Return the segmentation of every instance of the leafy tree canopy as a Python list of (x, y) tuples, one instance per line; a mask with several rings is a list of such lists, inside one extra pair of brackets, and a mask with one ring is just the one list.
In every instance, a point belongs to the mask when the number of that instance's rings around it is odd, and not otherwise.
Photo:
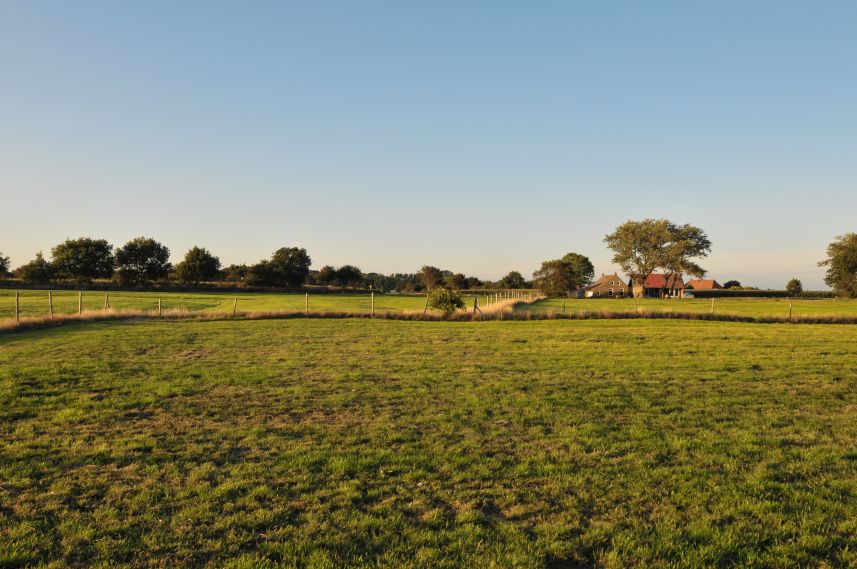
[(61, 276), (72, 278), (85, 283), (97, 278), (108, 278), (112, 276), (114, 267), (113, 248), (105, 239), (79, 238), (77, 239), (69, 239), (53, 248), (51, 252), (55, 271)]
[(167, 277), (172, 266), (169, 261), (170, 251), (166, 246), (151, 238), (137, 237), (116, 250), (115, 259), (115, 266), (120, 282), (127, 284), (141, 285), (151, 281), (159, 280)]
[(182, 262), (177, 265), (175, 269), (176, 277), (182, 282), (190, 284), (197, 284), (215, 279), (219, 273), (221, 265), (220, 259), (206, 249), (195, 246), (186, 253)]
[(819, 266), (826, 267), (825, 283), (832, 287), (836, 294), (843, 297), (857, 298), (857, 233), (848, 233), (837, 237), (827, 248), (827, 256), (823, 261), (819, 262)]
[(465, 304), (461, 296), (451, 290), (444, 288), (436, 288), (429, 293), (428, 298), (428, 305), (433, 308), (440, 310), (443, 314), (446, 319), (458, 309), (464, 308)]
[(645, 219), (641, 221), (628, 221), (616, 228), (614, 232), (605, 236), (604, 241), (614, 253), (612, 261), (631, 277), (635, 296), (643, 296), (643, 284), (648, 276), (660, 268), (666, 272), (702, 277), (706, 272), (695, 260), (707, 256), (711, 249), (711, 243), (704, 231), (690, 224), (678, 225), (664, 219)]

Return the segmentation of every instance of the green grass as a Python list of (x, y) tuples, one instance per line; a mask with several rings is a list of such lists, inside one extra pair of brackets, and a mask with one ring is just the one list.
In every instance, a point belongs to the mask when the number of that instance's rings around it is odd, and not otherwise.
[[(217, 293), (129, 292), (117, 291), (108, 293), (99, 291), (83, 291), (83, 306), (84, 310), (104, 307), (105, 295), (109, 294), (109, 303), (113, 309), (157, 310), (159, 298), (164, 309), (181, 309), (206, 312), (232, 312), (234, 298), (238, 298), (237, 310), (245, 312), (284, 311), (303, 311), (305, 307), (305, 295), (292, 293)], [(371, 311), (371, 299), (369, 294), (309, 294), (309, 307), (311, 311)], [(398, 312), (423, 309), (425, 302), (424, 295), (397, 295), (375, 294), (375, 308), (377, 312)], [(23, 290), (18, 293), (22, 317), (44, 316), (48, 314), (48, 292), (44, 290)], [(55, 313), (76, 313), (78, 309), (78, 292), (67, 290), (53, 291), (53, 304)], [(0, 319), (14, 317), (15, 290), (0, 289)]]
[(0, 336), (0, 567), (32, 566), (391, 567), (732, 567), (855, 566), (857, 562), (857, 351), (853, 327), (836, 325), (766, 325), (674, 320), (485, 322), (461, 323), (318, 319), (314, 320), (102, 322)]
[[(802, 300), (751, 298), (739, 298), (737, 299), (716, 299), (714, 303), (715, 314), (724, 314), (757, 317), (768, 317), (773, 316), (788, 317), (790, 303), (795, 317), (804, 316), (857, 316), (857, 300), (837, 299)], [(637, 303), (639, 310), (665, 312), (688, 313), (710, 313), (712, 305), (711, 299), (638, 299)], [(580, 311), (634, 312), (634, 300), (629, 298), (617, 299), (592, 298), (590, 299), (565, 299), (565, 308), (568, 313)], [(538, 313), (550, 312), (561, 314), (563, 310), (563, 298), (552, 298), (525, 305), (519, 305), (516, 309)]]

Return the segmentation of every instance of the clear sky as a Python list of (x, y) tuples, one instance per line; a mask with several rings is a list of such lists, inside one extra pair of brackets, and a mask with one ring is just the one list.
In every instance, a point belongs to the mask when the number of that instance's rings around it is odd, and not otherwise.
[(541, 261), (574, 251), (590, 256), (598, 274), (612, 270), (602, 237), (628, 218), (663, 217), (704, 227), (715, 245), (705, 265), (715, 278), (780, 289), (792, 275), (803, 279), (805, 288), (822, 288), (822, 271), (815, 266), (833, 236), (857, 229), (857, 1), (617, 2), (363, 2), (61, 1), (1, 0), (0, 15), (0, 249), (18, 266), (67, 237), (99, 236), (119, 245), (138, 235), (153, 236), (171, 247), (175, 262), (195, 243), (209, 248), (225, 262), (256, 262), (284, 244), (306, 246), (317, 267), (353, 263), (365, 271), (413, 272), (426, 263), (491, 279), (515, 269), (529, 276)]

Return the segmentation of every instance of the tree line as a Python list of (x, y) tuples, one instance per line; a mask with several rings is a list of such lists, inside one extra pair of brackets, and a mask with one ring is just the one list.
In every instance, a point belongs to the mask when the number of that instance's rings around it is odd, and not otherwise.
[[(544, 261), (528, 281), (519, 271), (512, 271), (497, 281), (484, 281), (479, 278), (426, 265), (415, 273), (364, 273), (355, 265), (325, 266), (316, 271), (311, 270), (311, 259), (305, 248), (285, 247), (278, 249), (268, 258), (251, 265), (241, 264), (222, 267), (219, 258), (203, 247), (193, 246), (174, 267), (170, 262), (170, 249), (153, 238), (138, 237), (115, 249), (105, 239), (82, 238), (68, 239), (52, 248), (50, 261), (40, 251), (33, 260), (11, 271), (9, 258), (0, 253), (0, 278), (12, 274), (26, 283), (47, 285), (63, 280), (86, 284), (98, 279), (112, 279), (122, 285), (143, 286), (171, 281), (192, 286), (219, 281), (250, 286), (293, 289), (306, 285), (333, 286), (347, 288), (368, 288), (381, 291), (416, 292), (441, 288), (453, 290), (478, 289), (514, 289), (537, 288), (549, 296), (560, 296), (572, 293), (590, 284), (594, 276), (594, 267), (587, 256), (577, 253), (569, 253), (560, 258)], [(665, 219), (645, 219), (640, 221), (628, 221), (604, 237), (604, 242), (613, 253), (612, 262), (630, 277), (634, 295), (642, 296), (646, 279), (656, 271), (672, 274), (703, 277), (707, 271), (698, 263), (711, 252), (711, 241), (703, 230), (690, 224), (677, 224)], [(827, 257), (818, 264), (827, 268), (824, 281), (840, 296), (857, 298), (857, 233), (848, 233), (836, 238), (827, 248)], [(790, 293), (800, 293), (803, 284), (793, 278), (786, 287)], [(736, 281), (728, 281), (725, 288), (744, 288)]]

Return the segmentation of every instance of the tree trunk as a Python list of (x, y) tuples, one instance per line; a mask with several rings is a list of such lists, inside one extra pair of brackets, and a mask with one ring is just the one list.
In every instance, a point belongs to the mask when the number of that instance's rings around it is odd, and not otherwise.
[(632, 279), (632, 289), (634, 298), (643, 298), (645, 291), (645, 279), (641, 280)]

